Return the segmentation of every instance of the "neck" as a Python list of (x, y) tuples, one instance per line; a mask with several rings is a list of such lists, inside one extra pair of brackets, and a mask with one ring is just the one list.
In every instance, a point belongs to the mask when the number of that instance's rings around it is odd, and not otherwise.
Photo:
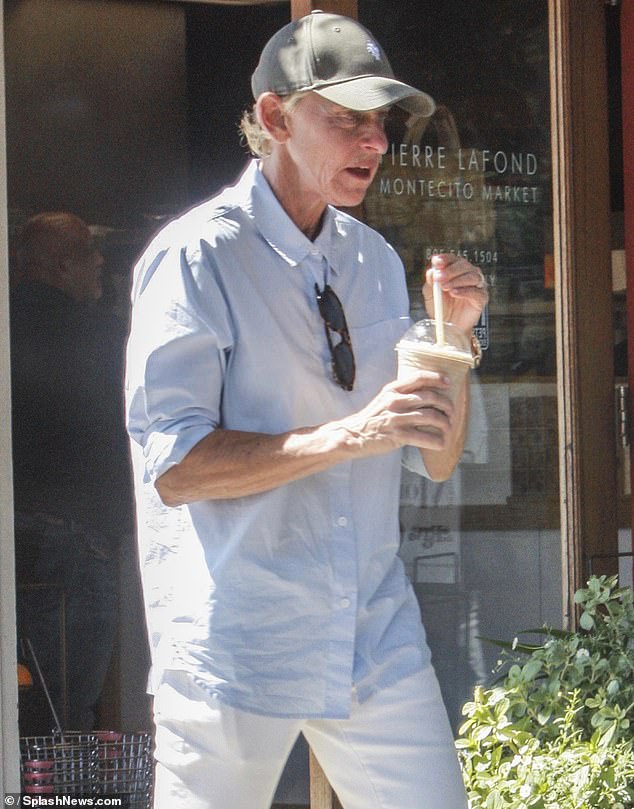
[(277, 152), (262, 160), (262, 171), (278, 201), (296, 226), (312, 241), (316, 238), (321, 229), (326, 206), (322, 200), (306, 192), (299, 181), (299, 176), (292, 163), (283, 159)]

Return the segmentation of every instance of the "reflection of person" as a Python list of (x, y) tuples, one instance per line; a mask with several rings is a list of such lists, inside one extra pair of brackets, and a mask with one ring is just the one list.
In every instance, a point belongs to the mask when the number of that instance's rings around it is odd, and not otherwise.
[[(31, 641), (61, 721), (64, 715), (59, 596), (51, 584), (64, 591), (66, 620), (67, 727), (85, 731), (93, 727), (95, 704), (101, 691), (112, 652), (116, 619), (117, 541), (130, 518), (128, 456), (123, 426), (122, 371), (124, 336), (116, 320), (94, 303), (101, 295), (101, 257), (93, 245), (89, 229), (81, 219), (67, 212), (37, 214), (25, 224), (16, 249), (22, 278), (11, 293), (11, 325), (14, 476), (19, 635)], [(29, 718), (27, 705), (21, 707), (21, 732), (45, 732), (54, 726), (50, 711), (40, 705), (40, 715)]]
[[(156, 807), (268, 808), (288, 752), (300, 732), (307, 738), (346, 809), (378, 807), (452, 809), (466, 805), (449, 727), (421, 627), (418, 604), (397, 558), (400, 450), (408, 443), (434, 479), (449, 476), (461, 452), (467, 403), (466, 384), (455, 409), (443, 394), (444, 380), (425, 371), (397, 383), (395, 344), (409, 323), (402, 263), (377, 233), (331, 206), (360, 204), (387, 145), (383, 124), (388, 106), (401, 103), (413, 114), (430, 114), (434, 104), (425, 94), (394, 80), (387, 60), (371, 34), (348, 18), (315, 12), (275, 34), (265, 49), (252, 79), (256, 105), (242, 123), (252, 149), (259, 155), (235, 185), (165, 228), (148, 248), (135, 270), (127, 390), (147, 612), (153, 651), (157, 763)], [(487, 298), (481, 273), (461, 258), (442, 256), (431, 271), (443, 282), (447, 315), (469, 334)]]

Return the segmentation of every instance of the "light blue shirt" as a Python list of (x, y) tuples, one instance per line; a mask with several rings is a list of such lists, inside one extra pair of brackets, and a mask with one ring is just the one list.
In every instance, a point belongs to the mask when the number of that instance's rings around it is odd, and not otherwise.
[[(422, 668), (430, 662), (417, 602), (397, 555), (400, 452), (339, 464), (328, 470), (257, 495), (165, 508), (155, 492), (154, 481), (216, 427), (273, 434), (335, 420), (362, 408), (396, 372), (395, 344), (409, 323), (409, 305), (401, 260), (379, 234), (344, 213), (328, 208), (319, 237), (312, 243), (286, 216), (254, 160), (236, 185), (169, 224), (153, 241), (135, 269), (126, 392), (135, 477), (141, 565), (152, 654), (151, 690), (155, 689), (166, 669), (185, 669), (214, 696), (237, 708), (266, 715), (294, 717), (347, 717), (354, 685), (360, 699)], [(352, 393), (341, 389), (332, 378), (329, 350), (313, 287), (328, 282), (343, 302), (358, 370)]]

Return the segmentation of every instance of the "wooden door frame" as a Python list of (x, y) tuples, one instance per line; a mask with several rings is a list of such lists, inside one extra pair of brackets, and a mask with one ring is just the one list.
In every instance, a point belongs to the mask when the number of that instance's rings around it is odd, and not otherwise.
[[(589, 560), (617, 552), (617, 507), (616, 438), (614, 415), (614, 381), (610, 226), (608, 115), (605, 31), (605, 5), (603, 0), (549, 0), (549, 19), (553, 188), (553, 229), (556, 296), (560, 485), (564, 625), (572, 627), (575, 622), (574, 591), (587, 579)], [(604, 570), (615, 570), (616, 558)]]

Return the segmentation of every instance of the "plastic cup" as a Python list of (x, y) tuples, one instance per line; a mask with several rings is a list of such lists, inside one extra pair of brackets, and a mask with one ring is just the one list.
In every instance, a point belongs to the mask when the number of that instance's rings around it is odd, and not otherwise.
[[(403, 380), (422, 370), (438, 372), (449, 378), (449, 387), (440, 389), (454, 403), (467, 372), (475, 366), (469, 339), (465, 334), (452, 324), (445, 322), (443, 326), (443, 344), (437, 342), (436, 322), (431, 319), (423, 319), (412, 325), (397, 344), (398, 364), (397, 379)], [(434, 433), (434, 428), (425, 428)]]

